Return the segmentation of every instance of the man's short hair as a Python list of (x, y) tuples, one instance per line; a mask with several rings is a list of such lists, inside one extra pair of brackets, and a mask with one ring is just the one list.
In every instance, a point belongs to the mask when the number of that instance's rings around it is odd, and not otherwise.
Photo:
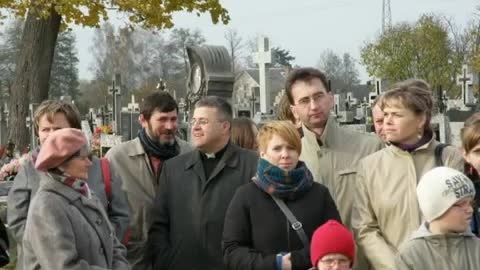
[(49, 122), (54, 122), (54, 115), (57, 113), (63, 113), (65, 116), (71, 128), (81, 129), (81, 121), (80, 114), (78, 110), (75, 105), (59, 100), (45, 100), (39, 105), (35, 111), (34, 116), (34, 128), (36, 136), (38, 136), (40, 118), (46, 115)]
[(294, 104), (292, 93), (292, 87), (297, 81), (301, 81), (309, 83), (314, 79), (318, 79), (321, 81), (327, 92), (331, 91), (328, 86), (328, 82), (324, 73), (319, 70), (314, 68), (309, 67), (307, 68), (301, 68), (295, 69), (291, 72), (289, 74), (287, 78), (285, 87), (287, 96), (290, 104)]
[(170, 112), (175, 110), (178, 114), (178, 106), (176, 102), (172, 96), (168, 92), (164, 91), (155, 91), (144, 98), (141, 107), (140, 112), (147, 121), (150, 120), (151, 116), (155, 110), (162, 112)]
[(197, 101), (195, 105), (195, 109), (198, 108), (203, 107), (216, 108), (219, 115), (220, 120), (229, 122), (231, 126), (233, 115), (232, 108), (230, 104), (230, 103), (225, 100), (225, 99), (215, 96), (206, 96)]

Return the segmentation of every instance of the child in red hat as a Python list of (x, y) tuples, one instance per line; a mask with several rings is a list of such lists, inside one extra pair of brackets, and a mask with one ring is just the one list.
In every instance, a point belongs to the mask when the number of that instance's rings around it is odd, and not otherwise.
[(334, 220), (330, 220), (318, 228), (317, 228), (312, 237), (310, 255), (313, 269), (324, 270), (350, 270), (354, 263), (355, 253), (355, 246), (353, 237), (349, 230), (341, 224)]

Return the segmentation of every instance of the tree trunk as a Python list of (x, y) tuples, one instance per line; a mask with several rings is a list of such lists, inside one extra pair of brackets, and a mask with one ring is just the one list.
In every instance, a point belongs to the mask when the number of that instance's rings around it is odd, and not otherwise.
[(30, 134), (26, 126), (26, 118), (29, 114), (29, 103), (39, 103), (48, 98), (49, 81), (55, 46), (61, 22), (61, 16), (52, 8), (48, 19), (39, 19), (36, 13), (28, 12), (23, 32), (20, 51), (16, 63), (15, 78), (10, 99), (10, 108), (9, 131), (8, 138), (16, 145), (18, 150), (22, 150), (29, 144)]

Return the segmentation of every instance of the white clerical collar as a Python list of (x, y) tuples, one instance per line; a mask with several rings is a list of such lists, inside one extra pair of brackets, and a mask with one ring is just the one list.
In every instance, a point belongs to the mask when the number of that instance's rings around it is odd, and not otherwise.
[(212, 159), (213, 158), (214, 160), (215, 156), (216, 158), (215, 153), (205, 153), (205, 155), (207, 158), (208, 159)]

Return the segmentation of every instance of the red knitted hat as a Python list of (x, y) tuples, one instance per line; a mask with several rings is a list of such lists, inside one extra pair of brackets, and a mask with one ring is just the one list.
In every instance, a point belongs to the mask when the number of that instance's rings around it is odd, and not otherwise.
[(49, 169), (55, 168), (60, 165), (87, 144), (87, 141), (83, 134), (79, 129), (69, 128), (65, 128), (54, 131), (50, 134), (40, 148), (40, 150), (35, 163), (35, 168), (42, 171), (46, 171)]
[(352, 234), (351, 235), (350, 231), (341, 224), (334, 220), (329, 220), (318, 228), (317, 228), (312, 237), (310, 254), (312, 266), (316, 267), (319, 260), (326, 255), (335, 253), (344, 255), (350, 259), (352, 266), (354, 262), (355, 252), (355, 246)]

